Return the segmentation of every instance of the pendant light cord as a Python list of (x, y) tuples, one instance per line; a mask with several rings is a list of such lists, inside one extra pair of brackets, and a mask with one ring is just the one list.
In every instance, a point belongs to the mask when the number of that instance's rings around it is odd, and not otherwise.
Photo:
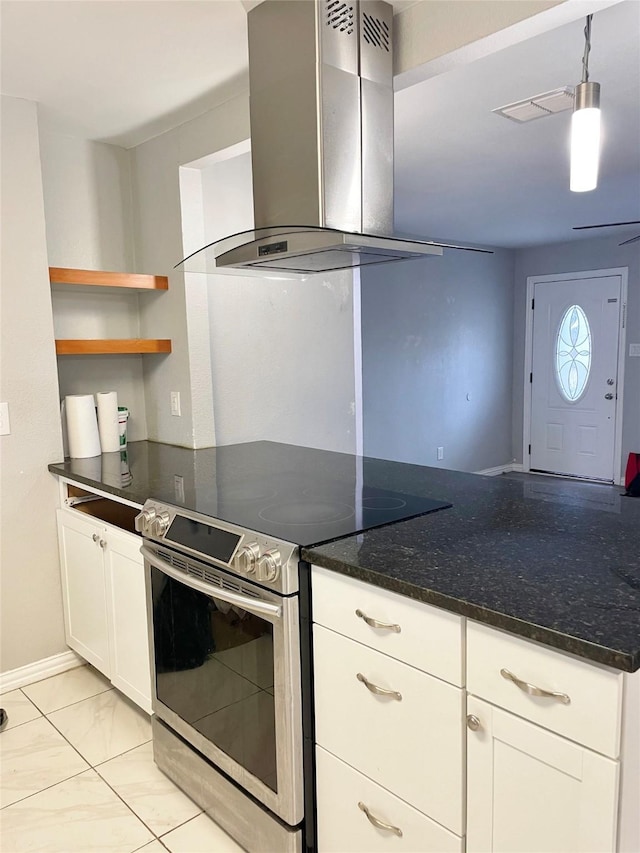
[(586, 18), (586, 24), (584, 29), (585, 45), (582, 61), (582, 67), (583, 69), (581, 82), (585, 83), (589, 81), (589, 70), (588, 66), (591, 47), (591, 23), (593, 15), (588, 15)]

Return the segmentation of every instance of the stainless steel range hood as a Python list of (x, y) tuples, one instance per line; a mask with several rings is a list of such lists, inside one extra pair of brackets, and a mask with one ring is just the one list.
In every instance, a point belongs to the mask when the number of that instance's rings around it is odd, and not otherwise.
[(442, 254), (442, 244), (393, 238), (393, 229), (393, 10), (390, 4), (376, 0), (265, 0), (248, 13), (251, 145), (255, 229), (212, 243), (180, 262), (186, 271), (211, 272), (237, 269), (305, 274)]

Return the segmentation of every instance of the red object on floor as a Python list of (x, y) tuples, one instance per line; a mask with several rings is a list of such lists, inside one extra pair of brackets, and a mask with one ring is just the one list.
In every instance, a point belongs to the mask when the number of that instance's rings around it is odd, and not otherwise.
[(640, 453), (630, 452), (628, 458), (625, 476), (625, 485), (626, 495), (635, 496), (640, 497)]

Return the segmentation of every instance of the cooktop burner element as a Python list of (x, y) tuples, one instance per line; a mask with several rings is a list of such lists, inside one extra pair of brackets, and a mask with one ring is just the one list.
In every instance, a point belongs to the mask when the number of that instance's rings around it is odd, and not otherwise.
[(372, 496), (368, 497), (363, 497), (362, 502), (364, 508), (372, 510), (397, 510), (407, 505), (406, 500), (397, 497), (387, 496)]
[(258, 514), (261, 519), (267, 522), (274, 522), (278, 524), (290, 524), (294, 525), (331, 523), (344, 521), (352, 517), (355, 512), (354, 508), (345, 504), (304, 500), (304, 502), (279, 504), (270, 505), (261, 510)]

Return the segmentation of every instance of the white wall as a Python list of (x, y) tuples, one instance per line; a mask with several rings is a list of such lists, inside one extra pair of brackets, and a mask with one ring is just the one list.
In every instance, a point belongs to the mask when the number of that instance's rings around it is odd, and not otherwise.
[(523, 434), (524, 362), (526, 294), (527, 277), (532, 276), (623, 267), (628, 267), (628, 288), (626, 322), (626, 341), (623, 424), (622, 439), (622, 462), (626, 460), (628, 452), (640, 452), (640, 358), (628, 356), (630, 343), (640, 343), (640, 242), (619, 247), (622, 238), (618, 236), (609, 236), (600, 238), (580, 240), (525, 249), (516, 252), (516, 272), (514, 302), (514, 329), (513, 441), (514, 457), (522, 462)]
[(56, 481), (45, 469), (48, 463), (62, 459), (62, 448), (47, 255), (36, 104), (2, 96), (2, 232), (1, 345), (2, 367), (0, 398), (9, 402), (12, 433), (0, 437), (1, 467), (1, 575), (0, 622), (1, 628), (0, 671), (4, 672), (66, 650), (64, 635), (55, 517)]
[[(444, 256), (362, 269), (361, 274), (363, 365), (364, 448), (367, 455), (438, 467), (472, 471), (500, 466), (511, 461), (512, 371), (514, 253), (502, 249), (491, 255), (445, 250)], [(437, 446), (444, 446), (444, 460), (437, 461)]]
[[(136, 272), (132, 231), (132, 211), (130, 157), (127, 151), (117, 146), (99, 143), (54, 132), (45, 126), (40, 128), (40, 142), (49, 266)], [(139, 301), (146, 298), (159, 298), (155, 294), (150, 297), (104, 289), (83, 292), (77, 288), (53, 288), (52, 295), (55, 334), (57, 338), (123, 338), (140, 336)], [(135, 355), (118, 356), (64, 356), (58, 358), (60, 395), (117, 390), (119, 403), (129, 408), (128, 436), (130, 440), (145, 439), (147, 434), (142, 357)]]

